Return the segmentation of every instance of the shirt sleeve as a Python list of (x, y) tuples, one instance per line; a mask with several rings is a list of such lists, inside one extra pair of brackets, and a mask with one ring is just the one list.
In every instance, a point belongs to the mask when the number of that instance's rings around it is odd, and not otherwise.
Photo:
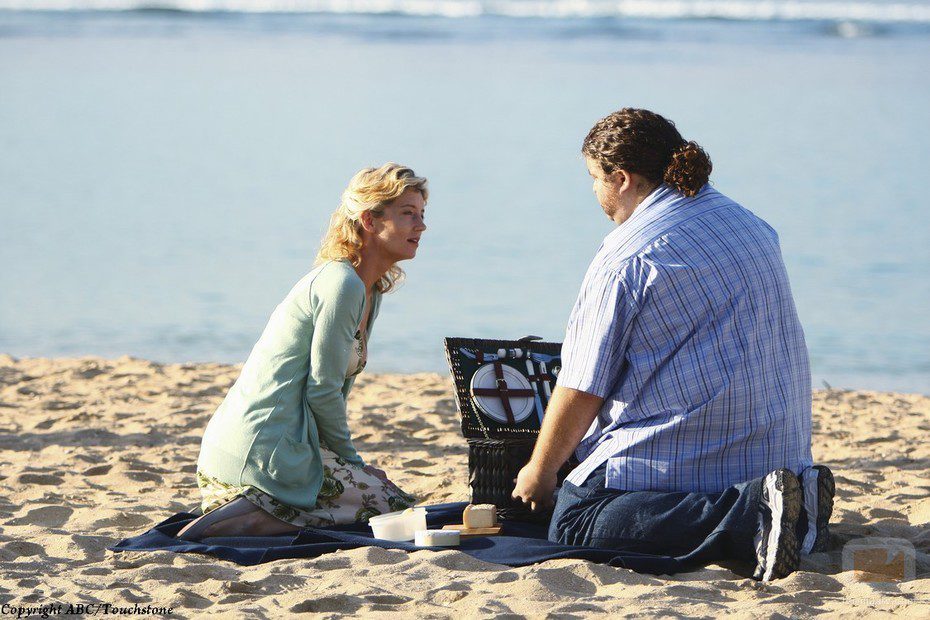
[(310, 290), (310, 304), (314, 319), (314, 324), (305, 396), (307, 404), (315, 420), (321, 441), (331, 450), (352, 464), (365, 465), (355, 448), (347, 422), (345, 384), (350, 351), (365, 304), (364, 285), (349, 278), (342, 277), (335, 269), (333, 274), (321, 274)]
[(606, 398), (612, 393), (623, 369), (631, 331), (638, 308), (635, 297), (626, 282), (633, 265), (628, 265), (619, 272), (593, 267), (587, 273), (569, 320), (562, 349), (562, 368), (557, 379), (558, 385)]

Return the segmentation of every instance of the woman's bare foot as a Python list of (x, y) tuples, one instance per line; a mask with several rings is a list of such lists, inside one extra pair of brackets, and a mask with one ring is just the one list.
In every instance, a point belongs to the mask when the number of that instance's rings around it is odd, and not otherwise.
[(297, 531), (299, 527), (290, 524), (275, 517), (249, 501), (244, 497), (240, 496), (191, 522), (179, 531), (177, 539), (194, 541), (213, 536), (267, 536)]
[(297, 531), (302, 528), (280, 520), (259, 507), (253, 505), (254, 510), (247, 513), (228, 518), (211, 525), (204, 530), (202, 537), (231, 536), (269, 536)]

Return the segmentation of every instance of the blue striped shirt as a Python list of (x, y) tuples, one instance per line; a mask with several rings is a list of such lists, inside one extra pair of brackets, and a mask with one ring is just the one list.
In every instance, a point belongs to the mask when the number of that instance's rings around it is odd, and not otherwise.
[(716, 492), (784, 466), (798, 472), (811, 464), (811, 390), (808, 355), (775, 231), (761, 219), (708, 185), (690, 199), (662, 184), (636, 208), (630, 218), (607, 236), (588, 269), (567, 327), (558, 384), (605, 398), (602, 408), (575, 452), (582, 464), (567, 479), (580, 485), (595, 468), (607, 462), (606, 487), (625, 490), (689, 491)]

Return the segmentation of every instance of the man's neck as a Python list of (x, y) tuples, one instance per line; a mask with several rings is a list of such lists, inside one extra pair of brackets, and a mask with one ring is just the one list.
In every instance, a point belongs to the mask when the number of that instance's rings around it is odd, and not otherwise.
[(637, 209), (641, 205), (643, 201), (653, 193), (661, 184), (650, 184), (644, 182), (643, 184), (637, 187), (636, 196), (636, 203)]

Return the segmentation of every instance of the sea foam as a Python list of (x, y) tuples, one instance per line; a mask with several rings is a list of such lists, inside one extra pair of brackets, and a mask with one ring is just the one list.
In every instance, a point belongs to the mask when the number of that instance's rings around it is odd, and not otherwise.
[(930, 23), (930, 3), (872, 2), (836, 2), (785, 0), (464, 0), (167, 0), (163, 1), (127, 0), (0, 0), (0, 9), (17, 10), (88, 11), (146, 11), (270, 13), (385, 14), (463, 18), (489, 15), (519, 18), (571, 18), (624, 17), (654, 19), (724, 19), (754, 21), (797, 21), (801, 20), (879, 22)]

